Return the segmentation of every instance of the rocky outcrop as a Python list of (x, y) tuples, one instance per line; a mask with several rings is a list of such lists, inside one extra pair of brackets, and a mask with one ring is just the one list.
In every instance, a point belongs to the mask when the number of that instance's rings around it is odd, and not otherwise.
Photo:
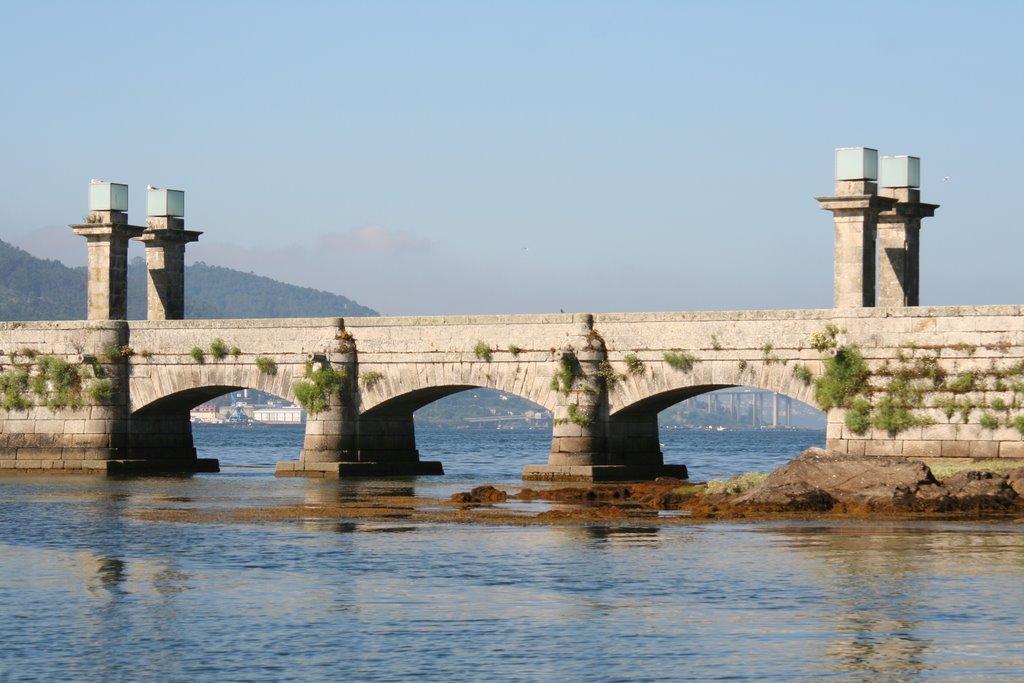
[(1019, 501), (1020, 496), (1010, 483), (1008, 475), (985, 471), (969, 470), (956, 473), (945, 479), (938, 491), (934, 492), (934, 497), (924, 497), (924, 508), (943, 512), (962, 511), (981, 511), (1006, 510), (1014, 508)]
[(726, 502), (730, 506), (767, 511), (830, 511), (840, 508), (853, 512), (923, 511), (940, 512), (1009, 510), (1022, 505), (1021, 493), (1024, 489), (1024, 468), (1012, 471), (1009, 475), (983, 471), (962, 471), (939, 483), (923, 463), (898, 458), (854, 456), (812, 447), (769, 475), (762, 483), (745, 493)]
[(793, 510), (830, 510), (838, 503), (868, 508), (885, 507), (903, 507), (921, 491), (934, 489), (939, 485), (924, 464), (893, 458), (853, 456), (817, 448), (809, 448), (793, 460), (773, 472), (759, 485), (735, 499), (734, 504)]

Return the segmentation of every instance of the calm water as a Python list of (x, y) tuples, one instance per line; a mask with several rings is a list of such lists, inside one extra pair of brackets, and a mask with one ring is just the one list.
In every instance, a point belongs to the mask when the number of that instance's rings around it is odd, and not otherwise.
[[(265, 465), (298, 452), (302, 433), (288, 428), (255, 430), (207, 428), (196, 431), (203, 456), (221, 457), (225, 472), (188, 478), (0, 478), (0, 681), (405, 681), (900, 680), (1024, 680), (1024, 528), (1015, 523), (942, 523), (778, 522), (528, 528), (473, 525), (304, 521), (242, 524), (147, 522), (128, 516), (133, 510), (325, 500), (365, 486), (418, 495), (443, 495), (483, 481), (514, 483), (523, 464), (544, 461), (549, 434), (538, 432), (461, 432), (420, 430), (423, 457), (442, 459), (450, 475), (383, 484), (275, 478)], [(689, 464), (694, 479), (775, 467), (805, 446), (823, 442), (822, 434), (700, 433), (664, 432), (667, 459)]]

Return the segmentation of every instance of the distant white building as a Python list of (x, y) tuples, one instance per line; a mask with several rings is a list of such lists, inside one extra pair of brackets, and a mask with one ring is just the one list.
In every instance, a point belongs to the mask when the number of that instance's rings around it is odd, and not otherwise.
[(277, 407), (273, 408), (263, 408), (253, 410), (252, 418), (255, 422), (267, 424), (302, 424), (305, 419), (305, 411), (298, 407)]

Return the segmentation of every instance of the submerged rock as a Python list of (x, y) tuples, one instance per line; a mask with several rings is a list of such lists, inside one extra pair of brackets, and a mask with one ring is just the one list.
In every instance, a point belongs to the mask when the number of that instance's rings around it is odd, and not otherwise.
[(506, 492), (489, 485), (474, 487), (471, 491), (458, 493), (452, 495), (451, 500), (457, 503), (480, 504), (499, 503), (506, 502), (508, 496)]

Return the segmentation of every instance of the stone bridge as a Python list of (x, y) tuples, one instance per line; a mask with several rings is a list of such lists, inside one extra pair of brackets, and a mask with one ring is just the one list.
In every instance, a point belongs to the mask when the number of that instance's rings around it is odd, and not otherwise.
[[(308, 417), (303, 449), (297, 460), (278, 463), (278, 474), (323, 476), (440, 473), (440, 464), (419, 460), (412, 412), (438, 398), (472, 387), (489, 387), (533, 401), (554, 412), (555, 424), (547, 464), (526, 467), (525, 478), (580, 479), (642, 478), (681, 469), (664, 464), (658, 438), (657, 412), (687, 398), (729, 386), (749, 386), (778, 392), (814, 404), (816, 386), (836, 377), (836, 359), (855, 351), (864, 364), (862, 381), (828, 413), (827, 446), (849, 452), (917, 457), (1024, 457), (1024, 317), (1020, 306), (875, 308), (697, 313), (655, 313), (198, 321), (124, 321), (0, 323), (5, 408), (0, 411), (0, 468), (117, 471), (127, 469), (202, 470), (214, 464), (196, 459), (189, 420), (190, 408), (229, 391), (252, 387), (294, 401), (311, 368), (335, 370), (341, 383), (324, 394), (325, 408)], [(63, 406), (53, 358), (79, 373)], [(21, 373), (27, 378), (19, 392), (11, 378)], [(14, 406), (17, 397), (33, 405)], [(108, 393), (93, 390), (108, 384)]]
[[(1024, 458), (1024, 319), (1020, 306), (918, 307), (920, 223), (938, 207), (920, 202), (916, 157), (883, 157), (880, 192), (877, 151), (867, 148), (837, 149), (835, 195), (817, 199), (834, 216), (834, 307), (826, 310), (209, 321), (184, 321), (184, 249), (202, 233), (185, 230), (181, 192), (149, 188), (146, 226), (127, 224), (127, 186), (96, 181), (90, 185), (88, 222), (70, 227), (88, 241), (88, 318), (86, 322), (0, 323), (0, 469), (87, 471), (156, 470), (191, 471), (216, 468), (216, 463), (195, 458), (188, 409), (233, 389), (254, 388), (305, 404), (310, 413), (299, 460), (279, 463), (278, 474), (322, 476), (440, 473), (440, 463), (419, 460), (412, 412), (432, 401), (470, 387), (489, 387), (520, 396), (553, 411), (555, 422), (547, 464), (526, 467), (523, 477), (539, 479), (625, 479), (684, 473), (685, 467), (664, 464), (658, 438), (657, 412), (682, 400), (723, 387), (750, 386), (781, 393), (828, 410), (827, 446), (850, 453), (915, 457)], [(127, 243), (134, 239), (145, 243), (149, 321), (125, 321)]]

